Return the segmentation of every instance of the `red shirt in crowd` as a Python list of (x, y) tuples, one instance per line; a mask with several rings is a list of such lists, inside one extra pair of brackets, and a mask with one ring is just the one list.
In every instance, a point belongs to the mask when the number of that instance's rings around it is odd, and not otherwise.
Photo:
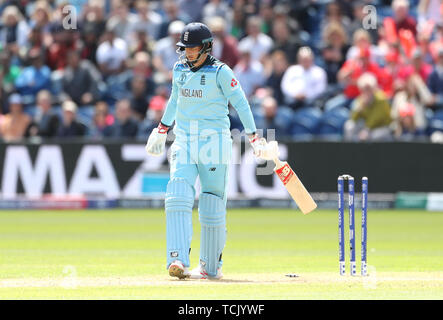
[(238, 46), (236, 38), (233, 37), (229, 35), (228, 35), (223, 38), (223, 47), (220, 60), (226, 63), (230, 68), (234, 68), (237, 63), (239, 62), (240, 58), (239, 51), (238, 53), (237, 46)]
[(403, 29), (404, 30), (410, 30), (414, 36), (415, 37), (416, 37), (417, 31), (417, 24), (414, 18), (410, 16), (409, 16), (402, 21), (399, 22), (397, 21), (396, 20), (395, 24), (397, 31), (397, 32)]
[(432, 71), (432, 66), (426, 63), (421, 63), (420, 67), (418, 69), (413, 65), (407, 65), (403, 67), (399, 70), (398, 77), (403, 80), (407, 80), (411, 75), (415, 73), (419, 74), (422, 79), (426, 83), (428, 78)]
[(360, 91), (357, 85), (357, 81), (360, 76), (365, 73), (372, 73), (377, 79), (379, 85), (383, 90), (386, 86), (384, 76), (383, 78), (384, 73), (382, 69), (374, 62), (369, 62), (365, 65), (362, 64), (360, 60), (355, 60), (351, 59), (346, 61), (342, 67), (340, 71), (344, 71), (348, 70), (352, 72), (350, 76), (351, 82), (346, 86), (344, 90), (344, 94), (349, 98), (353, 98), (357, 97), (360, 93)]

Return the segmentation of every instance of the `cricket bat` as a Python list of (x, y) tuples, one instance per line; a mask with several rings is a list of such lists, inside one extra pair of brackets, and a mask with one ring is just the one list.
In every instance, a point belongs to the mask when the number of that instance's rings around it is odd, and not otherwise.
[(277, 157), (272, 160), (275, 162), (276, 166), (274, 170), (281, 181), (287, 190), (302, 212), (306, 214), (316, 209), (317, 205), (302, 183), (298, 177), (286, 161), (280, 161)]

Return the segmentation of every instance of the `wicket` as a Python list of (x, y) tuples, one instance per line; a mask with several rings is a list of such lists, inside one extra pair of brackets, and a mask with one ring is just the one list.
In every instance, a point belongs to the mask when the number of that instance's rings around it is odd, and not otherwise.
[[(356, 276), (356, 270), (355, 239), (355, 213), (354, 198), (355, 194), (354, 179), (351, 175), (340, 175), (338, 178), (338, 208), (339, 214), (338, 218), (339, 222), (339, 265), (340, 275), (346, 275), (345, 250), (345, 242), (344, 231), (345, 227), (344, 206), (344, 192), (345, 180), (348, 180), (348, 187), (349, 199), (348, 203), (349, 211), (349, 230), (350, 252), (350, 272), (351, 276)], [(362, 211), (361, 234), (361, 276), (367, 276), (367, 208), (368, 186), (368, 177), (362, 177)]]

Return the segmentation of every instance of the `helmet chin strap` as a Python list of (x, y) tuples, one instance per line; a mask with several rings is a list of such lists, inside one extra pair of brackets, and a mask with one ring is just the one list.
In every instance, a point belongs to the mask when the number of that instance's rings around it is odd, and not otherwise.
[(204, 53), (208, 53), (207, 50), (208, 50), (208, 46), (206, 45), (207, 44), (203, 45), (201, 50), (198, 53), (198, 54), (197, 58), (193, 60), (189, 60), (186, 56), (186, 53), (184, 48), (179, 48), (175, 51), (180, 54), (179, 59), (179, 60), (182, 64), (186, 64), (191, 68), (193, 68), (196, 63), (197, 63)]
[(186, 59), (186, 62), (190, 68), (193, 68), (195, 65), (200, 59), (203, 54), (204, 53), (199, 53), (197, 58), (194, 60), (190, 60)]

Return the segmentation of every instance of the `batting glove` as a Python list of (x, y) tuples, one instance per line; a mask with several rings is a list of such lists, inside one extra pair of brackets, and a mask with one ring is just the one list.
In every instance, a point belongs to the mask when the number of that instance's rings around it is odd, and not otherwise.
[(153, 156), (159, 156), (164, 152), (168, 129), (168, 127), (160, 123), (158, 127), (152, 130), (145, 147), (147, 154)]
[(279, 156), (278, 144), (276, 141), (272, 141), (268, 143), (267, 143), (265, 138), (259, 138), (257, 134), (249, 138), (249, 140), (254, 152), (254, 155), (258, 158), (266, 160), (273, 160)]

